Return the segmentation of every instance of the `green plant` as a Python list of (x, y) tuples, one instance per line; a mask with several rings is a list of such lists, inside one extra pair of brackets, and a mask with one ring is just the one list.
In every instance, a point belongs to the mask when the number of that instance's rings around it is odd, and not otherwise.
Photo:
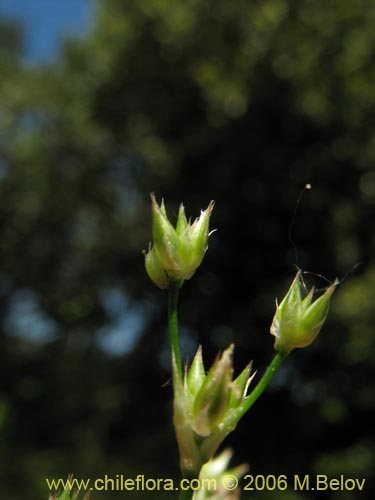
[[(337, 279), (317, 300), (313, 300), (314, 289), (305, 294), (300, 269), (296, 275), (287, 294), (277, 307), (271, 326), (271, 332), (275, 337), (276, 354), (265, 372), (251, 392), (247, 391), (254, 377), (251, 373), (251, 362), (247, 365), (237, 378), (233, 379), (233, 344), (226, 348), (216, 359), (206, 374), (203, 362), (202, 350), (200, 346), (190, 366), (183, 367), (180, 353), (177, 312), (179, 292), (185, 280), (190, 279), (202, 261), (207, 247), (209, 235), (209, 221), (213, 208), (213, 201), (191, 225), (186, 219), (184, 207), (180, 206), (176, 227), (170, 224), (163, 201), (159, 207), (153, 194), (151, 194), (153, 243), (145, 255), (145, 267), (152, 281), (162, 289), (168, 289), (168, 323), (172, 357), (174, 400), (174, 425), (179, 448), (181, 473), (184, 478), (193, 479), (203, 477), (214, 463), (219, 464), (216, 471), (217, 477), (223, 476), (228, 463), (228, 454), (214, 458), (215, 453), (227, 435), (235, 429), (239, 421), (253, 405), (266, 388), (282, 364), (293, 349), (307, 346), (315, 339), (326, 319), (332, 295), (338, 284)], [(204, 492), (180, 491), (180, 500), (202, 500), (206, 497)], [(218, 491), (210, 499), (215, 500), (229, 498), (228, 490)], [(239, 498), (239, 492), (230, 492), (230, 498)], [(245, 470), (241, 468), (236, 471), (237, 477)]]
[(73, 481), (73, 477), (71, 474), (68, 478), (66, 483), (67, 483), (65, 488), (60, 492), (55, 493), (50, 495), (49, 500), (89, 500), (90, 495), (87, 491), (83, 496), (81, 496), (79, 491), (76, 491), (71, 487), (66, 486), (71, 482)]

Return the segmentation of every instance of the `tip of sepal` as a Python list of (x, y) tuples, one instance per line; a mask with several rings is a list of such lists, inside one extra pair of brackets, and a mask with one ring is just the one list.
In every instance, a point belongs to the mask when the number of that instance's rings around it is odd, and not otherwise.
[(195, 355), (192, 363), (189, 369), (186, 374), (186, 379), (187, 387), (191, 395), (192, 395), (194, 398), (199, 391), (206, 377), (203, 360), (202, 351), (202, 347), (200, 344)]
[(230, 401), (229, 406), (231, 407), (235, 407), (241, 404), (247, 395), (248, 388), (256, 373), (251, 374), (252, 362), (250, 362), (232, 383), (232, 388)]
[(176, 231), (179, 236), (183, 235), (185, 231), (189, 228), (189, 224), (186, 217), (185, 212), (184, 206), (181, 202), (179, 209), (176, 227)]

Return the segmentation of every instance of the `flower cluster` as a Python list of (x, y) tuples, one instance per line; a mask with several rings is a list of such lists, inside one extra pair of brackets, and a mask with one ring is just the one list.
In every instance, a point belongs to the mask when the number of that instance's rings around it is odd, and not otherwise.
[(197, 268), (201, 263), (207, 248), (209, 233), (209, 220), (213, 207), (213, 201), (191, 225), (187, 220), (185, 213), (184, 206), (180, 205), (176, 227), (175, 229), (168, 219), (164, 202), (159, 206), (153, 194), (151, 194), (152, 210), (152, 220), (153, 244), (145, 256), (145, 265), (147, 273), (153, 282), (161, 288), (168, 288), (171, 281), (180, 282), (191, 278)]
[(204, 369), (201, 346), (199, 347), (190, 368), (186, 369), (182, 382), (178, 374), (175, 359), (173, 365), (173, 378), (175, 391), (174, 406), (174, 423), (180, 454), (181, 468), (187, 476), (194, 475), (213, 455), (225, 437), (235, 428), (243, 413), (248, 387), (254, 376), (250, 376), (251, 368), (251, 362), (233, 381), (233, 364), (232, 359), (234, 347), (232, 343), (221, 355), (217, 357), (207, 374)]
[[(332, 296), (338, 284), (337, 280), (317, 299), (313, 301), (314, 289), (305, 294), (301, 271), (298, 271), (285, 297), (277, 306), (270, 330), (275, 339), (276, 354), (264, 374), (251, 393), (247, 394), (249, 385), (253, 377), (250, 364), (235, 378), (233, 378), (233, 343), (217, 357), (209, 371), (205, 372), (200, 346), (190, 367), (182, 371), (178, 334), (177, 312), (178, 292), (183, 282), (192, 276), (202, 261), (207, 248), (209, 234), (209, 221), (213, 206), (213, 201), (192, 224), (187, 221), (183, 204), (179, 210), (176, 227), (169, 222), (163, 200), (160, 206), (151, 194), (153, 242), (145, 256), (145, 267), (152, 281), (161, 288), (169, 288), (169, 329), (172, 351), (174, 402), (174, 423), (180, 456), (180, 467), (183, 476), (187, 478), (207, 477), (213, 474), (222, 478), (229, 461), (229, 454), (223, 454), (214, 459), (214, 454), (227, 435), (234, 430), (242, 416), (247, 412), (263, 392), (290, 352), (295, 348), (305, 347), (313, 342), (326, 320)], [(222, 490), (212, 495), (208, 491), (190, 492), (188, 497), (196, 500), (226, 500), (239, 498), (239, 493)], [(233, 473), (236, 481), (244, 471), (243, 466)]]

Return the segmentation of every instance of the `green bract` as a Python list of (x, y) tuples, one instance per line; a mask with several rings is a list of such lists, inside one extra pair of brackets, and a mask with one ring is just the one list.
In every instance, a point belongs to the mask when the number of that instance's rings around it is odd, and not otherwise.
[(174, 423), (180, 452), (181, 468), (187, 476), (197, 474), (204, 463), (208, 462), (226, 436), (233, 431), (244, 412), (244, 404), (248, 387), (251, 381), (251, 363), (247, 366), (237, 378), (233, 381), (233, 369), (232, 358), (234, 346), (230, 345), (221, 355), (217, 357), (208, 373), (205, 375), (201, 347), (197, 352), (190, 368), (185, 371), (184, 381), (178, 376), (175, 359), (173, 371), (175, 393), (174, 406)]
[(326, 320), (332, 295), (336, 288), (338, 281), (336, 280), (318, 299), (313, 302), (313, 297), (314, 289), (311, 289), (304, 299), (302, 296), (303, 285), (302, 287), (301, 271), (299, 270), (289, 290), (283, 300), (277, 307), (270, 330), (272, 335), (276, 336), (275, 345), (275, 350), (286, 353), (295, 348), (302, 348), (311, 344), (318, 334)]
[(153, 243), (145, 257), (145, 265), (147, 273), (153, 282), (161, 288), (167, 288), (170, 281), (181, 282), (191, 277), (202, 261), (207, 247), (209, 232), (209, 220), (213, 207), (212, 200), (207, 209), (191, 224), (187, 221), (183, 205), (180, 206), (176, 227), (175, 229), (168, 219), (163, 200), (160, 207), (151, 193), (152, 211), (152, 221)]

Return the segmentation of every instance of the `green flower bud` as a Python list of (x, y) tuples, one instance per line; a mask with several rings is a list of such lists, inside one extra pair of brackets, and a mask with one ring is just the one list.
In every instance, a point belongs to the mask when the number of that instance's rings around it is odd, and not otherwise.
[(146, 270), (149, 276), (154, 283), (159, 287), (163, 289), (167, 288), (169, 282), (168, 277), (166, 273), (154, 248), (150, 248), (148, 252), (145, 252), (145, 264)]
[(174, 402), (174, 424), (180, 453), (181, 469), (187, 477), (196, 475), (204, 463), (211, 459), (217, 449), (226, 436), (235, 428), (242, 415), (248, 387), (252, 379), (250, 375), (251, 365), (247, 366), (237, 378), (233, 381), (233, 367), (232, 358), (234, 346), (230, 345), (221, 355), (217, 357), (207, 375), (204, 369), (200, 346), (191, 365), (190, 369), (186, 369), (183, 382), (179, 377), (175, 360), (173, 360)]
[(232, 360), (234, 346), (233, 344), (223, 352), (222, 357), (217, 357), (207, 375), (194, 401), (192, 427), (195, 432), (201, 436), (207, 436), (211, 434), (212, 430), (218, 422), (220, 422), (227, 408), (231, 391), (233, 371)]
[(302, 295), (303, 288), (302, 284), (301, 271), (298, 271), (288, 292), (282, 301), (277, 307), (270, 330), (271, 334), (276, 337), (275, 344), (275, 349), (280, 352), (287, 353), (296, 348), (302, 348), (311, 344), (318, 334), (326, 320), (332, 295), (338, 284), (337, 280), (327, 289), (323, 295), (313, 302), (313, 297), (314, 289), (311, 289), (304, 299)]
[(202, 261), (207, 248), (209, 233), (209, 220), (213, 207), (213, 202), (211, 202), (206, 210), (201, 212), (201, 215), (191, 224), (187, 221), (184, 208), (181, 203), (176, 226), (174, 229), (168, 218), (163, 201), (159, 207), (153, 194), (151, 194), (152, 212), (152, 228), (154, 244), (146, 254), (145, 261), (146, 270), (154, 283), (161, 288), (167, 288), (170, 281), (174, 281), (181, 282), (192, 277), (195, 271)]

